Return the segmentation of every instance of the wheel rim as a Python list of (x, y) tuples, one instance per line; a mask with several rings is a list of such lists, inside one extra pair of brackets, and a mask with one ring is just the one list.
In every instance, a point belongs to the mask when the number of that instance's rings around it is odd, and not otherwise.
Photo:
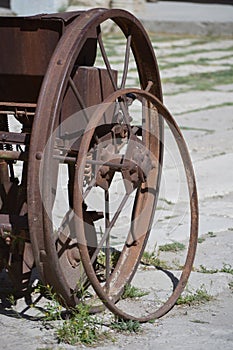
[[(161, 89), (157, 65), (153, 50), (146, 34), (140, 23), (129, 13), (119, 10), (112, 10), (94, 9), (81, 14), (70, 26), (59, 42), (52, 58), (45, 77), (38, 102), (36, 116), (34, 120), (31, 140), (29, 160), (30, 166), (30, 172), (28, 178), (28, 187), (35, 190), (28, 192), (28, 202), (32, 204), (29, 209), (29, 220), (30, 232), (36, 264), (43, 281), (52, 285), (58, 294), (63, 297), (67, 305), (73, 306), (80, 300), (75, 294), (67, 277), (67, 273), (62, 261), (58, 256), (56, 246), (56, 238), (52, 233), (52, 225), (50, 212), (53, 205), (53, 199), (47, 198), (49, 203), (45, 209), (44, 202), (41, 198), (41, 187), (43, 187), (42, 196), (47, 197), (51, 189), (52, 184), (45, 184), (38, 182), (38, 175), (40, 171), (45, 182), (51, 175), (48, 169), (51, 165), (52, 154), (51, 149), (47, 152), (43, 152), (50, 141), (52, 150), (54, 147), (53, 132), (58, 124), (58, 118), (66, 91), (68, 85), (78, 101), (77, 91), (72, 80), (72, 71), (76, 60), (87, 38), (92, 37), (92, 30), (97, 31), (99, 46), (101, 46), (101, 37), (99, 33), (99, 25), (110, 18), (117, 24), (128, 38), (129, 27), (133, 33), (133, 39), (127, 39), (126, 57), (130, 46), (133, 52), (137, 67), (140, 85), (148, 89), (161, 99)], [(139, 34), (144, 43), (144, 49), (147, 53), (148, 68), (146, 72), (142, 63), (139, 48), (141, 44), (136, 38)], [(162, 139), (163, 127), (161, 119), (157, 119), (156, 124), (158, 140)], [(157, 158), (162, 159), (162, 144), (160, 141), (156, 146)], [(126, 80), (128, 63), (126, 62), (120, 87), (125, 84)], [(104, 62), (111, 81), (111, 75), (105, 56)], [(45, 133), (41, 134), (40, 129), (42, 123)], [(69, 272), (73, 272), (71, 267)]]
[[(188, 186), (190, 201), (191, 223), (189, 245), (186, 259), (179, 282), (175, 289), (167, 300), (158, 310), (151, 312), (145, 316), (140, 317), (136, 317), (124, 311), (115, 304), (119, 296), (119, 291), (114, 287), (118, 286), (115, 275), (108, 284), (112, 284), (110, 291), (99, 282), (92, 265), (90, 257), (87, 251), (81, 223), (82, 221), (82, 215), (80, 203), (82, 202), (82, 184), (84, 171), (82, 165), (86, 158), (85, 154), (88, 143), (91, 136), (90, 131), (82, 141), (80, 148), (75, 177), (77, 185), (74, 192), (74, 207), (76, 215), (75, 223), (79, 237), (79, 246), (81, 258), (87, 275), (91, 283), (99, 297), (110, 310), (120, 317), (127, 319), (133, 319), (142, 322), (161, 317), (171, 309), (184, 289), (191, 271), (195, 255), (198, 231), (198, 210), (197, 193), (194, 173), (188, 150), (181, 133), (175, 121), (169, 112), (157, 98), (151, 94), (145, 91), (134, 89), (125, 89), (114, 93), (106, 99), (93, 118), (88, 125), (88, 131), (93, 129), (95, 122), (97, 125), (102, 115), (106, 110), (109, 103), (115, 101), (120, 97), (128, 93), (132, 93), (140, 97), (147, 99), (158, 111), (164, 118), (168, 124), (174, 137), (180, 152), (184, 167)], [(134, 252), (129, 252), (124, 262), (125, 266), (132, 264), (131, 260), (134, 256)], [(138, 253), (139, 259), (144, 247), (142, 243), (140, 253)], [(121, 277), (125, 282), (124, 276)], [(132, 275), (135, 273), (132, 270)]]
[[(105, 287), (116, 301), (124, 290), (124, 286), (130, 282), (139, 263), (143, 248), (149, 234), (151, 221), (153, 216), (157, 199), (160, 179), (158, 168), (161, 166), (156, 158), (154, 141), (156, 137), (153, 133), (155, 129), (155, 110), (144, 112), (146, 106), (142, 103), (140, 112), (142, 113), (141, 127), (137, 128), (134, 119), (128, 125), (123, 121), (112, 128), (110, 135), (114, 135), (112, 139), (107, 139), (105, 134), (102, 139), (99, 134), (102, 123), (102, 118), (95, 117), (96, 110), (95, 108), (83, 137), (82, 146), (79, 151), (79, 161), (76, 172), (80, 172), (80, 180), (84, 176), (84, 187), (81, 180), (75, 181), (74, 202), (83, 200), (87, 203), (93, 203), (98, 200), (98, 207), (102, 198), (103, 202), (102, 208), (104, 219), (102, 236), (99, 240), (97, 249), (92, 257), (92, 264), (105, 250), (105, 264), (106, 280)], [(115, 109), (110, 105), (104, 113), (108, 115), (108, 108), (113, 114), (113, 120), (119, 113), (118, 108), (125, 114), (131, 115), (123, 102), (118, 101)], [(127, 215), (129, 225), (122, 226), (123, 230), (128, 232), (122, 237), (114, 237), (114, 230), (118, 236), (120, 231), (115, 229)], [(91, 177), (86, 185), (85, 170), (90, 163), (92, 167)], [(123, 246), (121, 252), (117, 250), (118, 257), (116, 265), (109, 260), (115, 260), (115, 247)], [(114, 246), (110, 247), (110, 235), (116, 240)], [(82, 227), (83, 216), (76, 218)], [(78, 195), (76, 189), (79, 185), (82, 196)], [(118, 187), (122, 193), (118, 194), (115, 187), (116, 182)], [(101, 188), (102, 192), (98, 192), (95, 188)], [(128, 90), (128, 97), (132, 91)], [(114, 132), (117, 127), (117, 133)], [(112, 209), (110, 207), (113, 201)]]

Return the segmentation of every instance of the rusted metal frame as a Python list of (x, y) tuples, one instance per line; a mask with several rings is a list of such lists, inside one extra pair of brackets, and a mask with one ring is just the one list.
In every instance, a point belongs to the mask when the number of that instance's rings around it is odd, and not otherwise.
[[(124, 170), (137, 168), (137, 163), (132, 160), (130, 160), (126, 158), (121, 156), (119, 159), (113, 159), (112, 161), (108, 161), (94, 160), (88, 159), (86, 162), (86, 164), (96, 165), (103, 166), (107, 166), (114, 169), (119, 171)], [(74, 164), (76, 163), (76, 157), (54, 155), (53, 158), (54, 159), (60, 160), (63, 162), (61, 163)]]
[(0, 159), (9, 160), (13, 160), (28, 161), (28, 152), (9, 151), (0, 150)]
[(0, 114), (5, 114), (9, 116), (13, 115), (14, 116), (20, 116), (24, 115), (32, 117), (35, 115), (35, 112), (30, 112), (23, 110), (19, 110), (15, 109), (13, 110), (0, 110)]
[[(34, 109), (36, 108), (36, 104), (34, 103), (30, 103), (14, 102), (8, 102), (0, 101), (0, 105), (1, 109), (2, 107), (13, 108), (11, 107), (15, 108), (19, 108), (28, 109), (26, 108)], [(9, 114), (9, 111), (8, 112)]]
[[(167, 122), (177, 143), (183, 162), (185, 170), (187, 181), (190, 200), (191, 219), (190, 238), (187, 256), (183, 271), (178, 284), (176, 288), (164, 305), (157, 310), (143, 317), (135, 317), (123, 311), (117, 307), (112, 299), (108, 295), (100, 284), (93, 270), (88, 251), (84, 243), (78, 243), (83, 264), (86, 272), (97, 294), (107, 307), (118, 316), (124, 319), (129, 319), (136, 320), (140, 322), (145, 322), (162, 316), (170, 310), (174, 305), (179, 296), (184, 289), (191, 271), (197, 245), (198, 229), (198, 207), (197, 192), (195, 178), (191, 160), (185, 143), (182, 135), (175, 121), (169, 112), (155, 96), (147, 92), (136, 89), (125, 89), (121, 92), (115, 93), (104, 101), (107, 103), (115, 100), (119, 93), (123, 93), (125, 94), (129, 91), (142, 96), (146, 98), (155, 105), (159, 112)], [(79, 183), (79, 178), (82, 177), (82, 171), (79, 166), (80, 158), (78, 158), (77, 168), (79, 175), (78, 177), (76, 172), (77, 187), (75, 190), (80, 188)], [(87, 141), (87, 138), (81, 142), (80, 148), (81, 162), (84, 160), (83, 147)], [(82, 215), (80, 209), (80, 204), (74, 200), (77, 215)], [(81, 241), (83, 242), (83, 231), (76, 220), (77, 228), (81, 237)], [(104, 111), (104, 106), (99, 112), (98, 116), (96, 116), (97, 120)]]
[[(68, 62), (64, 63), (65, 61), (62, 59), (65, 57), (67, 52), (64, 52), (64, 54), (59, 56), (62, 58), (60, 61), (58, 55), (53, 55), (54, 61), (52, 58), (50, 65), (51, 69), (48, 69), (47, 77), (51, 77), (49, 72), (53, 73), (52, 75), (54, 79), (53, 81), (55, 89), (53, 90), (59, 89), (60, 90), (57, 96), (61, 96), (61, 90), (62, 92), (61, 86), (65, 86), (65, 82), (64, 79), (60, 79), (59, 74), (55, 74), (55, 72), (60, 73), (58, 68), (62, 68), (61, 66), (65, 64), (67, 68), (69, 66)], [(115, 19), (119, 16), (124, 17), (121, 20), (121, 24), (126, 32), (125, 24), (123, 27), (124, 18), (128, 18), (133, 19), (134, 24), (136, 22), (133, 16), (128, 14), (123, 11), (113, 10), (108, 11), (104, 10), (92, 11), (93, 17), (91, 16), (88, 18), (92, 17), (93, 22), (88, 19), (87, 22), (88, 26), (91, 26), (91, 22), (95, 24), (95, 15), (98, 23), (102, 22), (110, 17)], [(31, 222), (35, 233), (37, 227), (38, 229), (38, 236), (39, 234), (41, 220), (39, 214), (41, 206), (39, 202), (37, 207), (39, 210), (35, 210), (35, 205), (33, 204), (33, 210), (31, 211), (36, 214), (31, 216)], [(50, 103), (51, 95), (46, 89), (47, 82), (45, 78), (41, 92), (39, 100), (44, 102), (44, 106), (47, 105), (46, 100), (48, 100), (48, 104)], [(40, 161), (41, 157), (41, 149), (37, 146), (31, 149), (32, 153), (31, 160), (35, 162), (35, 158)], [(35, 246), (47, 247), (47, 249), (50, 249), (49, 240), (44, 244), (41, 235), (36, 244), (35, 242)], [(58, 108), (59, 110), (59, 105), (63, 98), (58, 98), (55, 102), (52, 108), (55, 112)], [(85, 30), (80, 28), (85, 28), (81, 26), (82, 22), (76, 22), (80, 24), (79, 32), (81, 35), (83, 39)], [(67, 45), (65, 45), (65, 50), (68, 50), (71, 60), (73, 56), (73, 48), (69, 49)], [(45, 257), (37, 260), (39, 264), (43, 265), (42, 261), (45, 258), (46, 260), (46, 253), (42, 248), (41, 253), (45, 254)], [(34, 179), (38, 172), (37, 173), (38, 168), (34, 166), (34, 171), (33, 169), (34, 176), (32, 175)], [(51, 130), (50, 126), (52, 126), (51, 121), (44, 124), (47, 125), (47, 130)], [(32, 204), (36, 202), (33, 198), (38, 199), (38, 196), (33, 195), (33, 196), (30, 195), (32, 200)], [(138, 65), (140, 71), (144, 69), (143, 65)], [(39, 115), (42, 110), (41, 105), (37, 111)], [(66, 81), (67, 74), (63, 72), (63, 77)], [(39, 249), (35, 248), (36, 254), (34, 255), (38, 256)], [(37, 185), (32, 187), (35, 188), (35, 191), (38, 195)], [(72, 31), (69, 38), (72, 43)], [(44, 225), (47, 220), (44, 214)], [(80, 46), (83, 41), (79, 38)], [(41, 141), (41, 145), (43, 145), (43, 140), (44, 134)], [(33, 128), (38, 124), (39, 123), (34, 123)], [(77, 33), (74, 26), (74, 29), (73, 33)], [(60, 43), (64, 44), (61, 37)], [(87, 17), (89, 16), (91, 12), (89, 10)], [(37, 145), (39, 144), (38, 139), (35, 144)], [(154, 66), (150, 68), (154, 71)], [(53, 93), (54, 91), (53, 95), (57, 94), (54, 90)], [(60, 67), (57, 67), (59, 61)], [(142, 72), (140, 72), (140, 75), (143, 76)], [(58, 49), (61, 49), (60, 44)], [(59, 81), (58, 85), (56, 82)], [(84, 14), (83, 18), (86, 16)], [(40, 114), (45, 114), (44, 112)], [(36, 221), (38, 223), (35, 225)], [(137, 26), (137, 22), (135, 25)], [(29, 182), (31, 184), (30, 179)], [(51, 251), (49, 254), (51, 255)], [(77, 46), (76, 49), (77, 51)], [(35, 184), (35, 179), (34, 182)]]
[[(162, 132), (161, 134), (161, 139), (162, 137)], [(160, 130), (162, 130), (161, 128)]]
[[(48, 265), (47, 261), (52, 259), (53, 263), (53, 272), (55, 270), (56, 280), (52, 279), (58, 293), (60, 293), (69, 304), (74, 306), (78, 301), (75, 295), (70, 295), (70, 288), (65, 283), (65, 277), (60, 269), (59, 264), (52, 237), (48, 237), (48, 228), (50, 225), (50, 221), (43, 209), (40, 197), (40, 192), (37, 181), (37, 175), (40, 164), (36, 164), (35, 159), (40, 160), (47, 137), (46, 135), (39, 135), (38, 131), (41, 123), (41, 116), (46, 115), (47, 119), (44, 126), (46, 131), (53, 130), (54, 117), (61, 104), (62, 98), (55, 98), (52, 108), (53, 112), (47, 110), (47, 105), (51, 105), (51, 93), (56, 96), (63, 94), (72, 69), (77, 56), (81, 49), (85, 41), (82, 35), (88, 32), (88, 28), (84, 28), (92, 19), (96, 14), (97, 18), (100, 11), (94, 11), (90, 10), (82, 14), (70, 24), (60, 41), (51, 60), (41, 89), (36, 116), (33, 125), (33, 142), (30, 147), (30, 155), (31, 171), (28, 178), (28, 182), (34, 189), (34, 193), (29, 193), (29, 201), (32, 205), (29, 210), (29, 222), (32, 242), (37, 265), (40, 273), (43, 279), (47, 279), (46, 274), (51, 279), (51, 273), (44, 270), (44, 266)], [(52, 78), (55, 90), (47, 92), (46, 87), (49, 83)], [(52, 117), (48, 118), (48, 112)], [(62, 75), (58, 72), (62, 71)]]
[(0, 143), (9, 144), (29, 144), (30, 140), (30, 134), (28, 133), (18, 133), (12, 132), (0, 131)]

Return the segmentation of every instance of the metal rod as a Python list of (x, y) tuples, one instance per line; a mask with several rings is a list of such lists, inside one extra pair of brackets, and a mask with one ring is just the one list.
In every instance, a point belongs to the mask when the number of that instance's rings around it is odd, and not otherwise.
[(77, 99), (82, 109), (86, 122), (88, 123), (89, 121), (86, 111), (86, 107), (84, 102), (74, 82), (72, 78), (70, 76), (69, 78), (69, 83), (75, 96)]
[(98, 36), (98, 41), (101, 53), (105, 64), (112, 84), (115, 91), (118, 90), (117, 86), (115, 82), (111, 67), (106, 53), (102, 39), (101, 32), (102, 31), (99, 31)]
[[(106, 247), (105, 254), (106, 272), (106, 283), (105, 287), (107, 291), (109, 290), (109, 286), (110, 268), (110, 231), (108, 231), (109, 233), (106, 238)], [(107, 231), (109, 227), (110, 223), (109, 204), (109, 191), (107, 190), (105, 190), (105, 231)]]
[(129, 194), (126, 193), (123, 198), (117, 210), (114, 215), (113, 219), (110, 221), (109, 225), (101, 239), (93, 255), (92, 256), (91, 261), (92, 265), (102, 247), (104, 242), (106, 239), (119, 216), (123, 208), (129, 197)]
[(28, 159), (28, 152), (9, 151), (1, 150), (0, 151), (0, 159), (10, 160), (14, 160), (27, 161)]
[(129, 63), (130, 52), (131, 40), (132, 36), (130, 34), (127, 38), (126, 49), (125, 53), (125, 57), (123, 73), (122, 78), (121, 87), (120, 87), (121, 89), (125, 87), (126, 80), (128, 71)]
[(31, 108), (36, 108), (37, 105), (33, 103), (26, 103), (10, 102), (0, 102), (0, 106), (14, 107), (18, 108), (16, 107)]
[(25, 144), (25, 143), (29, 144), (30, 136), (30, 134), (28, 133), (20, 133), (5, 131), (0, 131), (0, 142), (5, 143), (3, 144), (8, 144), (12, 143), (17, 144)]
[[(106, 162), (98, 160), (86, 160), (87, 165), (88, 164), (97, 165), (101, 165), (108, 166), (116, 168), (120, 167), (121, 168), (125, 166), (126, 168), (126, 165), (122, 163), (124, 159), (122, 156), (119, 160), (120, 163), (108, 162)], [(60, 160), (64, 161), (64, 163), (76, 163), (76, 157), (64, 156), (54, 155), (53, 159)]]

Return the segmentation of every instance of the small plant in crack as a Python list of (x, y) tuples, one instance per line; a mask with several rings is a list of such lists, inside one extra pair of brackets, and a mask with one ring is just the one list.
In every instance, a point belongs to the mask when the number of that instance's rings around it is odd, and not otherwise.
[(185, 249), (185, 245), (183, 243), (177, 242), (172, 242), (174, 243), (163, 244), (165, 245), (159, 246), (159, 250), (161, 251), (168, 252), (168, 251), (173, 252), (181, 251)]
[(194, 292), (186, 291), (185, 295), (181, 295), (178, 299), (176, 303), (178, 305), (182, 305), (189, 304), (187, 305), (194, 304), (198, 304), (202, 303), (207, 302), (213, 299), (213, 295), (212, 297), (207, 291), (203, 284), (201, 287)]
[(122, 299), (133, 298), (139, 298), (149, 294), (149, 292), (145, 291), (142, 290), (136, 287), (129, 284), (128, 283), (125, 287), (124, 292), (122, 296)]
[(136, 333), (140, 332), (141, 328), (141, 326), (139, 322), (134, 320), (125, 320), (121, 318), (115, 318), (115, 320), (110, 324), (110, 328), (119, 332), (132, 333)]

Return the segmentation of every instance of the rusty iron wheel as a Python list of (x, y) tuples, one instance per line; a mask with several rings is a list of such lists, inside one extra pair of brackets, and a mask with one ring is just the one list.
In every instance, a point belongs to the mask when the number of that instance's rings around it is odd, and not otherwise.
[[(179, 128), (175, 121), (169, 112), (159, 99), (146, 91), (135, 89), (124, 89), (115, 92), (107, 98), (95, 113), (88, 124), (85, 135), (82, 139), (76, 168), (75, 181), (76, 185), (74, 193), (74, 208), (76, 215), (75, 223), (77, 232), (79, 232), (79, 240), (78, 244), (82, 261), (87, 275), (98, 296), (111, 311), (121, 318), (137, 320), (142, 322), (161, 317), (173, 307), (187, 283), (188, 278), (191, 272), (196, 251), (198, 231), (198, 204), (195, 177), (191, 161), (187, 147)], [(104, 114), (108, 113), (109, 105), (118, 101), (125, 100), (129, 94), (134, 94), (137, 100), (141, 101), (144, 106), (148, 106), (150, 113), (142, 108), (142, 119), (146, 121), (147, 117), (153, 120), (156, 111), (165, 119), (174, 137), (181, 156), (185, 172), (188, 188), (191, 220), (190, 235), (186, 258), (179, 281), (167, 299), (158, 309), (151, 311), (151, 305), (145, 314), (139, 317), (132, 312), (131, 314), (127, 312), (117, 303), (124, 287), (132, 278), (139, 263), (147, 240), (150, 233), (154, 210), (157, 198), (157, 185), (156, 172), (154, 167), (146, 164), (147, 174), (142, 165), (134, 155), (138, 155), (139, 151), (135, 146), (133, 149), (133, 154), (131, 158), (127, 156), (127, 149), (120, 166), (124, 167), (124, 162), (128, 158), (137, 160), (138, 167), (143, 171), (145, 178), (138, 187), (132, 215), (129, 219), (132, 223), (118, 260), (116, 265), (112, 267), (108, 259), (109, 266), (106, 275), (105, 283), (101, 283), (93, 265), (94, 261), (88, 252), (82, 223), (83, 219), (82, 215), (82, 198), (86, 197), (86, 191), (83, 187), (84, 171), (88, 153), (94, 147), (92, 142), (96, 128), (99, 124)], [(107, 210), (104, 215), (108, 218), (102, 239), (100, 240), (96, 249), (96, 254), (102, 249), (108, 250), (110, 238), (115, 216), (109, 219)], [(149, 126), (142, 140), (148, 150), (153, 149), (153, 129)], [(97, 175), (101, 173), (102, 169), (108, 162), (99, 164)], [(105, 203), (108, 203), (110, 196), (105, 198)], [(150, 154), (153, 165), (153, 151)], [(133, 131), (129, 138), (134, 137)], [(132, 244), (128, 243), (131, 238)], [(126, 146), (130, 148), (130, 143)]]
[[(136, 65), (138, 87), (148, 90), (160, 100), (162, 100), (161, 86), (156, 57), (148, 36), (140, 22), (131, 14), (123, 10), (95, 9), (78, 13), (76, 18), (70, 23), (61, 38), (52, 57), (42, 84), (33, 125), (30, 147), (28, 181), (28, 201), (30, 205), (28, 211), (30, 234), (36, 265), (43, 282), (52, 286), (67, 306), (73, 306), (80, 302), (80, 290), (88, 284), (88, 280), (84, 274), (78, 248), (79, 232), (73, 229), (74, 222), (72, 216), (74, 206), (73, 193), (76, 185), (74, 177), (75, 173), (75, 162), (78, 155), (80, 141), (88, 123), (87, 108), (100, 103), (113, 92), (128, 85), (128, 71), (131, 57)], [(104, 43), (105, 25), (111, 22), (117, 28), (125, 39), (125, 52), (121, 77), (117, 77), (117, 70), (113, 68)], [(85, 202), (82, 202), (82, 224), (88, 244), (89, 255), (93, 256), (93, 246), (97, 245), (97, 232), (94, 221), (101, 218), (102, 214), (97, 211), (92, 212)], [(54, 207), (57, 200), (56, 194), (64, 185), (64, 181), (61, 168), (66, 167), (65, 181), (69, 183), (67, 187), (68, 208), (62, 214), (62, 221), (59, 227), (54, 228)], [(127, 116), (122, 128), (122, 121), (116, 120), (112, 123), (108, 123), (95, 135), (94, 139), (100, 138), (104, 143), (105, 135), (112, 144), (112, 133), (113, 127), (123, 141), (131, 127)], [(153, 155), (162, 165), (163, 145), (163, 119), (156, 115), (153, 120), (153, 128), (155, 132), (153, 143)], [(95, 100), (96, 90), (96, 84), (89, 81), (98, 74), (103, 79), (104, 87), (99, 83), (99, 97)], [(82, 117), (75, 120), (73, 124), (67, 128), (62, 129), (71, 115), (81, 113)], [(159, 186), (161, 166), (154, 169), (157, 189)], [(77, 133), (77, 142), (70, 148), (69, 135)], [(135, 189), (139, 184), (143, 175), (135, 171)], [(90, 161), (85, 168), (85, 173), (87, 184), (90, 178)], [(129, 281), (132, 273), (131, 268), (125, 275), (125, 281)], [(100, 265), (99, 260), (95, 259), (94, 269), (99, 269)], [(106, 177), (102, 176), (102, 187), (107, 185)], [(107, 170), (107, 174), (110, 179), (112, 174)], [(120, 287), (117, 294), (123, 293)], [(118, 123), (121, 130), (116, 131)], [(99, 69), (100, 59), (103, 65)], [(124, 119), (127, 111), (122, 113)], [(134, 270), (138, 262), (136, 258)]]

